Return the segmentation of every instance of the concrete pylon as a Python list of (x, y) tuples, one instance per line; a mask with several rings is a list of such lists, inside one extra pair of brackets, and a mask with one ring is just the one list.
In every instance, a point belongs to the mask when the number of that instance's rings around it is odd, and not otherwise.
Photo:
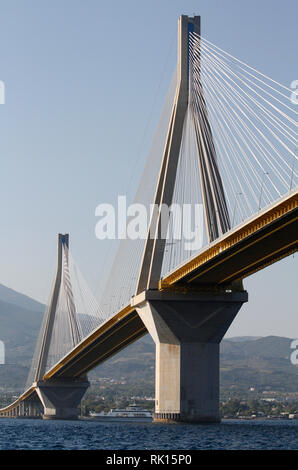
[(87, 389), (91, 384), (86, 380), (63, 379), (63, 380), (40, 381), (36, 385), (36, 391), (41, 401), (44, 408), (43, 419), (78, 419), (80, 412), (79, 406), (82, 398)]
[(133, 298), (132, 304), (136, 309), (156, 345), (156, 374), (155, 395), (156, 403), (154, 420), (166, 422), (219, 422), (219, 344), (243, 303), (247, 301), (247, 292), (233, 292), (218, 294), (176, 294), (153, 291), (147, 291)]
[[(67, 248), (65, 256), (66, 265), (68, 266), (68, 258), (69, 234), (58, 234), (57, 259), (57, 269), (50, 305), (48, 310), (44, 329), (43, 333), (38, 365), (33, 385), (36, 387), (37, 394), (44, 408), (43, 419), (77, 419), (79, 414), (79, 404), (86, 390), (90, 384), (86, 376), (78, 380), (70, 378), (61, 380), (57, 379), (44, 380), (43, 378), (46, 372), (48, 358), (53, 332), (56, 312), (63, 276), (63, 249)], [(69, 326), (72, 338), (73, 348), (80, 340), (80, 336), (77, 323), (75, 306), (72, 292), (71, 281), (69, 277), (68, 281), (67, 302), (69, 313)]]
[(68, 247), (69, 243), (69, 234), (58, 234), (57, 253), (57, 268), (50, 305), (47, 314), (46, 322), (41, 345), (41, 349), (39, 355), (39, 359), (36, 373), (35, 378), (36, 381), (41, 380), (46, 371), (46, 367), (50, 346), (54, 324), (57, 305), (60, 291), (61, 287), (62, 269), (63, 243)]
[[(165, 206), (169, 208), (172, 204), (179, 159), (184, 124), (189, 103), (190, 80), (189, 57), (189, 33), (201, 34), (200, 16), (189, 17), (183, 14), (179, 19), (178, 24), (177, 82), (176, 92), (164, 148), (154, 199), (154, 206), (158, 207), (158, 211), (152, 211), (147, 237), (144, 248), (136, 291), (136, 296), (147, 289), (157, 289), (161, 276), (163, 256), (167, 239), (162, 235), (162, 207)], [(196, 110), (198, 121), (195, 126), (195, 137), (198, 156), (201, 189), (203, 202), (207, 236), (209, 243), (219, 236), (220, 232), (225, 233), (230, 227), (228, 212), (216, 156), (215, 146), (206, 139), (205, 134), (212, 136), (205, 100), (202, 93), (199, 106)], [(200, 75), (197, 71), (196, 80), (200, 82)]]
[[(187, 110), (189, 93), (188, 64), (188, 54), (189, 42), (188, 37), (190, 26), (194, 32), (200, 33), (200, 16), (190, 17), (183, 15), (179, 18), (178, 25), (178, 43), (177, 66), (177, 86), (163, 154), (153, 204), (158, 207), (158, 214), (152, 213), (147, 238), (144, 249), (137, 285), (136, 294), (140, 293), (146, 289), (152, 289), (157, 288), (161, 272), (163, 255), (166, 239), (158, 236), (161, 230), (161, 209), (163, 204), (170, 208), (172, 202), (178, 165), (184, 122)], [(154, 233), (154, 238), (150, 235)]]

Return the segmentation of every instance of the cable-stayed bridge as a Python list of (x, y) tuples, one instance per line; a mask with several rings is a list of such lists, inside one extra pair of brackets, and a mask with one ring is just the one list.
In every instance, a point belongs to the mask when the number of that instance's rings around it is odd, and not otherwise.
[(99, 305), (95, 300), (70, 253), (68, 235), (59, 235), (57, 271), (49, 304), (45, 315), (24, 394), (14, 403), (0, 411), (0, 416), (42, 416), (46, 418), (73, 418), (78, 416), (78, 405), (88, 385), (87, 372), (146, 333), (150, 333), (156, 344), (156, 421), (219, 421), (219, 344), (242, 305), (248, 298), (242, 282), (243, 278), (297, 251), (297, 172), (295, 166), (297, 158), (297, 113), (291, 100), (291, 90), (244, 63), (202, 37), (200, 31), (200, 18), (183, 16), (178, 21), (178, 60), (164, 109), (135, 199), (140, 212), (145, 208), (150, 216), (144, 236), (122, 237)]

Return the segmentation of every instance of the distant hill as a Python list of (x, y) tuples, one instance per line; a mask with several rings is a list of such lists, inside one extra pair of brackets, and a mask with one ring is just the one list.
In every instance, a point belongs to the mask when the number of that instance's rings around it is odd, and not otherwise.
[(40, 328), (44, 310), (44, 305), (28, 297), (0, 284), (0, 339), (5, 343), (5, 365), (0, 365), (0, 388), (21, 388), (25, 383), (32, 358), (38, 333)]
[(288, 338), (273, 336), (269, 336), (253, 340), (234, 342), (224, 340), (221, 345), (221, 386), (227, 390), (237, 390), (241, 392), (247, 392), (250, 387), (254, 387), (258, 391), (274, 390), (281, 392), (298, 392), (298, 366), (294, 366), (290, 361), (291, 350), (290, 345), (292, 340)]
[[(260, 391), (265, 390), (272, 390), (288, 392), (298, 392), (298, 366), (291, 365), (290, 358), (291, 351), (290, 347), (291, 339), (274, 336), (263, 337), (244, 337), (228, 338), (221, 343), (221, 389), (230, 392), (236, 391), (245, 394), (251, 386)], [(42, 319), (44, 310), (44, 306), (38, 302), (24, 295), (0, 285), (0, 338), (6, 345), (6, 365), (0, 365), (0, 389), (15, 388), (22, 388), (26, 380)], [(108, 377), (117, 380), (124, 379), (129, 383), (154, 382), (155, 354), (155, 346), (150, 336), (146, 335), (89, 373), (89, 378)]]
[[(221, 389), (225, 391), (247, 393), (252, 386), (257, 391), (273, 390), (280, 392), (298, 392), (298, 367), (291, 364), (290, 360), (291, 348), (290, 350), (291, 339), (274, 336), (269, 336), (263, 338), (253, 339), (249, 336), (245, 339), (239, 338), (235, 340), (223, 340), (221, 344)], [(151, 337), (147, 335), (142, 338), (91, 372), (90, 377), (110, 377), (116, 380), (124, 379), (129, 382), (148, 381), (154, 381), (155, 347)]]
[(0, 366), (0, 389), (22, 389), (25, 385), (35, 346), (37, 336), (40, 328), (42, 317), (42, 312), (34, 312), (0, 300), (0, 339), (5, 343), (5, 364)]
[(43, 312), (45, 307), (43, 304), (29, 297), (3, 285), (4, 284), (0, 284), (0, 300), (4, 301), (29, 310), (37, 312)]

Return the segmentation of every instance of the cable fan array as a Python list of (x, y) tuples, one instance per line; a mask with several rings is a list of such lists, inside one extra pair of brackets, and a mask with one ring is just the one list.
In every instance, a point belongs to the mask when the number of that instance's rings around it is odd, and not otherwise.
[(92, 331), (105, 321), (106, 318), (99, 306), (66, 245), (63, 245), (62, 253), (63, 261), (61, 284), (57, 305), (46, 369), (48, 370), (82, 340), (88, 336)]
[[(145, 240), (141, 238), (133, 240), (125, 237), (120, 240), (112, 266), (100, 299), (100, 306), (108, 318), (130, 303), (131, 298), (135, 293)], [(173, 75), (167, 96), (161, 116), (152, 144), (140, 182), (133, 202), (145, 206), (147, 210), (148, 218), (147, 220), (149, 224), (150, 204), (153, 203), (156, 185), (163, 153), (175, 95), (177, 82), (177, 74), (175, 70)]]
[[(162, 270), (162, 276), (166, 275), (191, 257), (210, 242), (253, 216), (297, 187), (297, 172), (295, 168), (297, 157), (297, 113), (291, 100), (292, 90), (254, 69), (195, 33), (189, 32), (189, 97), (182, 138), (176, 179), (172, 203), (186, 211), (186, 218), (177, 211), (171, 212)], [(101, 306), (108, 316), (128, 304), (135, 291), (142, 252), (144, 244), (142, 240), (123, 240), (120, 244), (106, 288), (103, 293)], [(153, 201), (155, 185), (164, 147), (160, 145), (150, 157), (150, 176), (146, 166), (135, 202), (141, 202), (148, 207)], [(203, 196), (204, 179), (211, 174), (214, 184), (210, 191), (216, 204), (212, 206)], [(198, 132), (207, 150), (211, 164), (201, 158), (205, 150), (198, 145)], [(167, 101), (167, 114), (169, 123), (169, 101)], [(166, 135), (158, 129), (157, 135)], [(170, 95), (173, 103), (174, 95), (172, 90)], [(196, 238), (199, 243), (191, 243)], [(149, 180), (154, 173), (155, 179)], [(217, 228), (212, 225), (217, 221)]]
[[(255, 70), (206, 40), (194, 33), (190, 33), (189, 49), (190, 53), (190, 67), (193, 71), (194, 79), (190, 81), (191, 89), (199, 89), (199, 93), (203, 93), (207, 106), (212, 133), (231, 217), (232, 226), (247, 218), (293, 189), (297, 184), (297, 173), (295, 169), (297, 142), (297, 122), (294, 118), (297, 114), (291, 101), (292, 90), (284, 86)], [(201, 88), (197, 81), (199, 75), (201, 79)], [(191, 90), (191, 100), (195, 99)]]
[[(297, 172), (295, 168), (298, 154), (297, 139), (297, 112), (291, 100), (292, 90), (256, 70), (195, 33), (189, 32), (189, 101), (183, 133), (178, 172), (173, 202), (183, 204), (192, 185), (197, 183), (197, 178), (191, 171), (201, 172), (198, 193), (193, 189), (194, 199), (203, 201), (201, 188), (203, 183), (202, 164), (196, 134), (199, 130), (206, 145), (215, 150), (217, 167), (220, 175), (215, 185), (222, 185), (224, 198), (223, 211), (227, 208), (227, 224), (225, 229), (220, 231), (218, 237), (228, 230), (242, 223), (282, 197), (294, 191), (297, 186)], [(193, 252), (184, 250), (185, 241), (176, 241), (172, 234), (165, 253), (163, 267), (163, 275), (167, 274), (192, 256)], [(205, 225), (202, 249), (208, 243)], [(194, 157), (199, 163), (199, 168), (196, 162), (189, 163)], [(207, 171), (212, 172), (211, 164)], [(174, 217), (170, 224), (175, 225)]]
[[(50, 344), (47, 357), (46, 372), (50, 369), (64, 356), (68, 353), (79, 343), (107, 319), (99, 307), (98, 303), (93, 295), (66, 245), (62, 244), (62, 267), (60, 288), (55, 313)], [(46, 309), (32, 362), (31, 369), (26, 384), (26, 388), (30, 387), (36, 376), (45, 327), (48, 316), (48, 312), (51, 307), (51, 300)]]
[[(163, 257), (162, 278), (217, 238), (255, 215), (281, 198), (297, 190), (297, 171), (295, 167), (298, 153), (297, 136), (297, 113), (291, 100), (292, 90), (260, 72), (193, 32), (189, 32), (189, 88), (188, 105), (183, 128), (172, 206), (181, 209), (170, 211), (167, 240)], [(104, 321), (129, 304), (136, 288), (145, 240), (141, 238), (133, 240), (124, 237), (120, 242), (107, 282), (102, 294), (99, 307), (67, 248), (63, 247), (63, 271), (47, 365), (48, 370)], [(134, 201), (146, 207), (149, 215), (154, 195), (176, 93), (177, 77), (175, 71), (163, 112)], [(35, 377), (42, 338), (40, 334), (27, 383), (29, 387)]]

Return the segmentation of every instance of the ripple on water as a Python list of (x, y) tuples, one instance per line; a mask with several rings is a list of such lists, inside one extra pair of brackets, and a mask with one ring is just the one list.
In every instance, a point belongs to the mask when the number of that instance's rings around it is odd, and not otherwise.
[(298, 449), (298, 420), (266, 420), (244, 421), (230, 420), (224, 421), (220, 424), (208, 425), (188, 425), (182, 424), (170, 425), (147, 423), (108, 423), (84, 421), (55, 421), (0, 419), (0, 449), (111, 449), (120, 450), (129, 449), (179, 450), (214, 449)]

